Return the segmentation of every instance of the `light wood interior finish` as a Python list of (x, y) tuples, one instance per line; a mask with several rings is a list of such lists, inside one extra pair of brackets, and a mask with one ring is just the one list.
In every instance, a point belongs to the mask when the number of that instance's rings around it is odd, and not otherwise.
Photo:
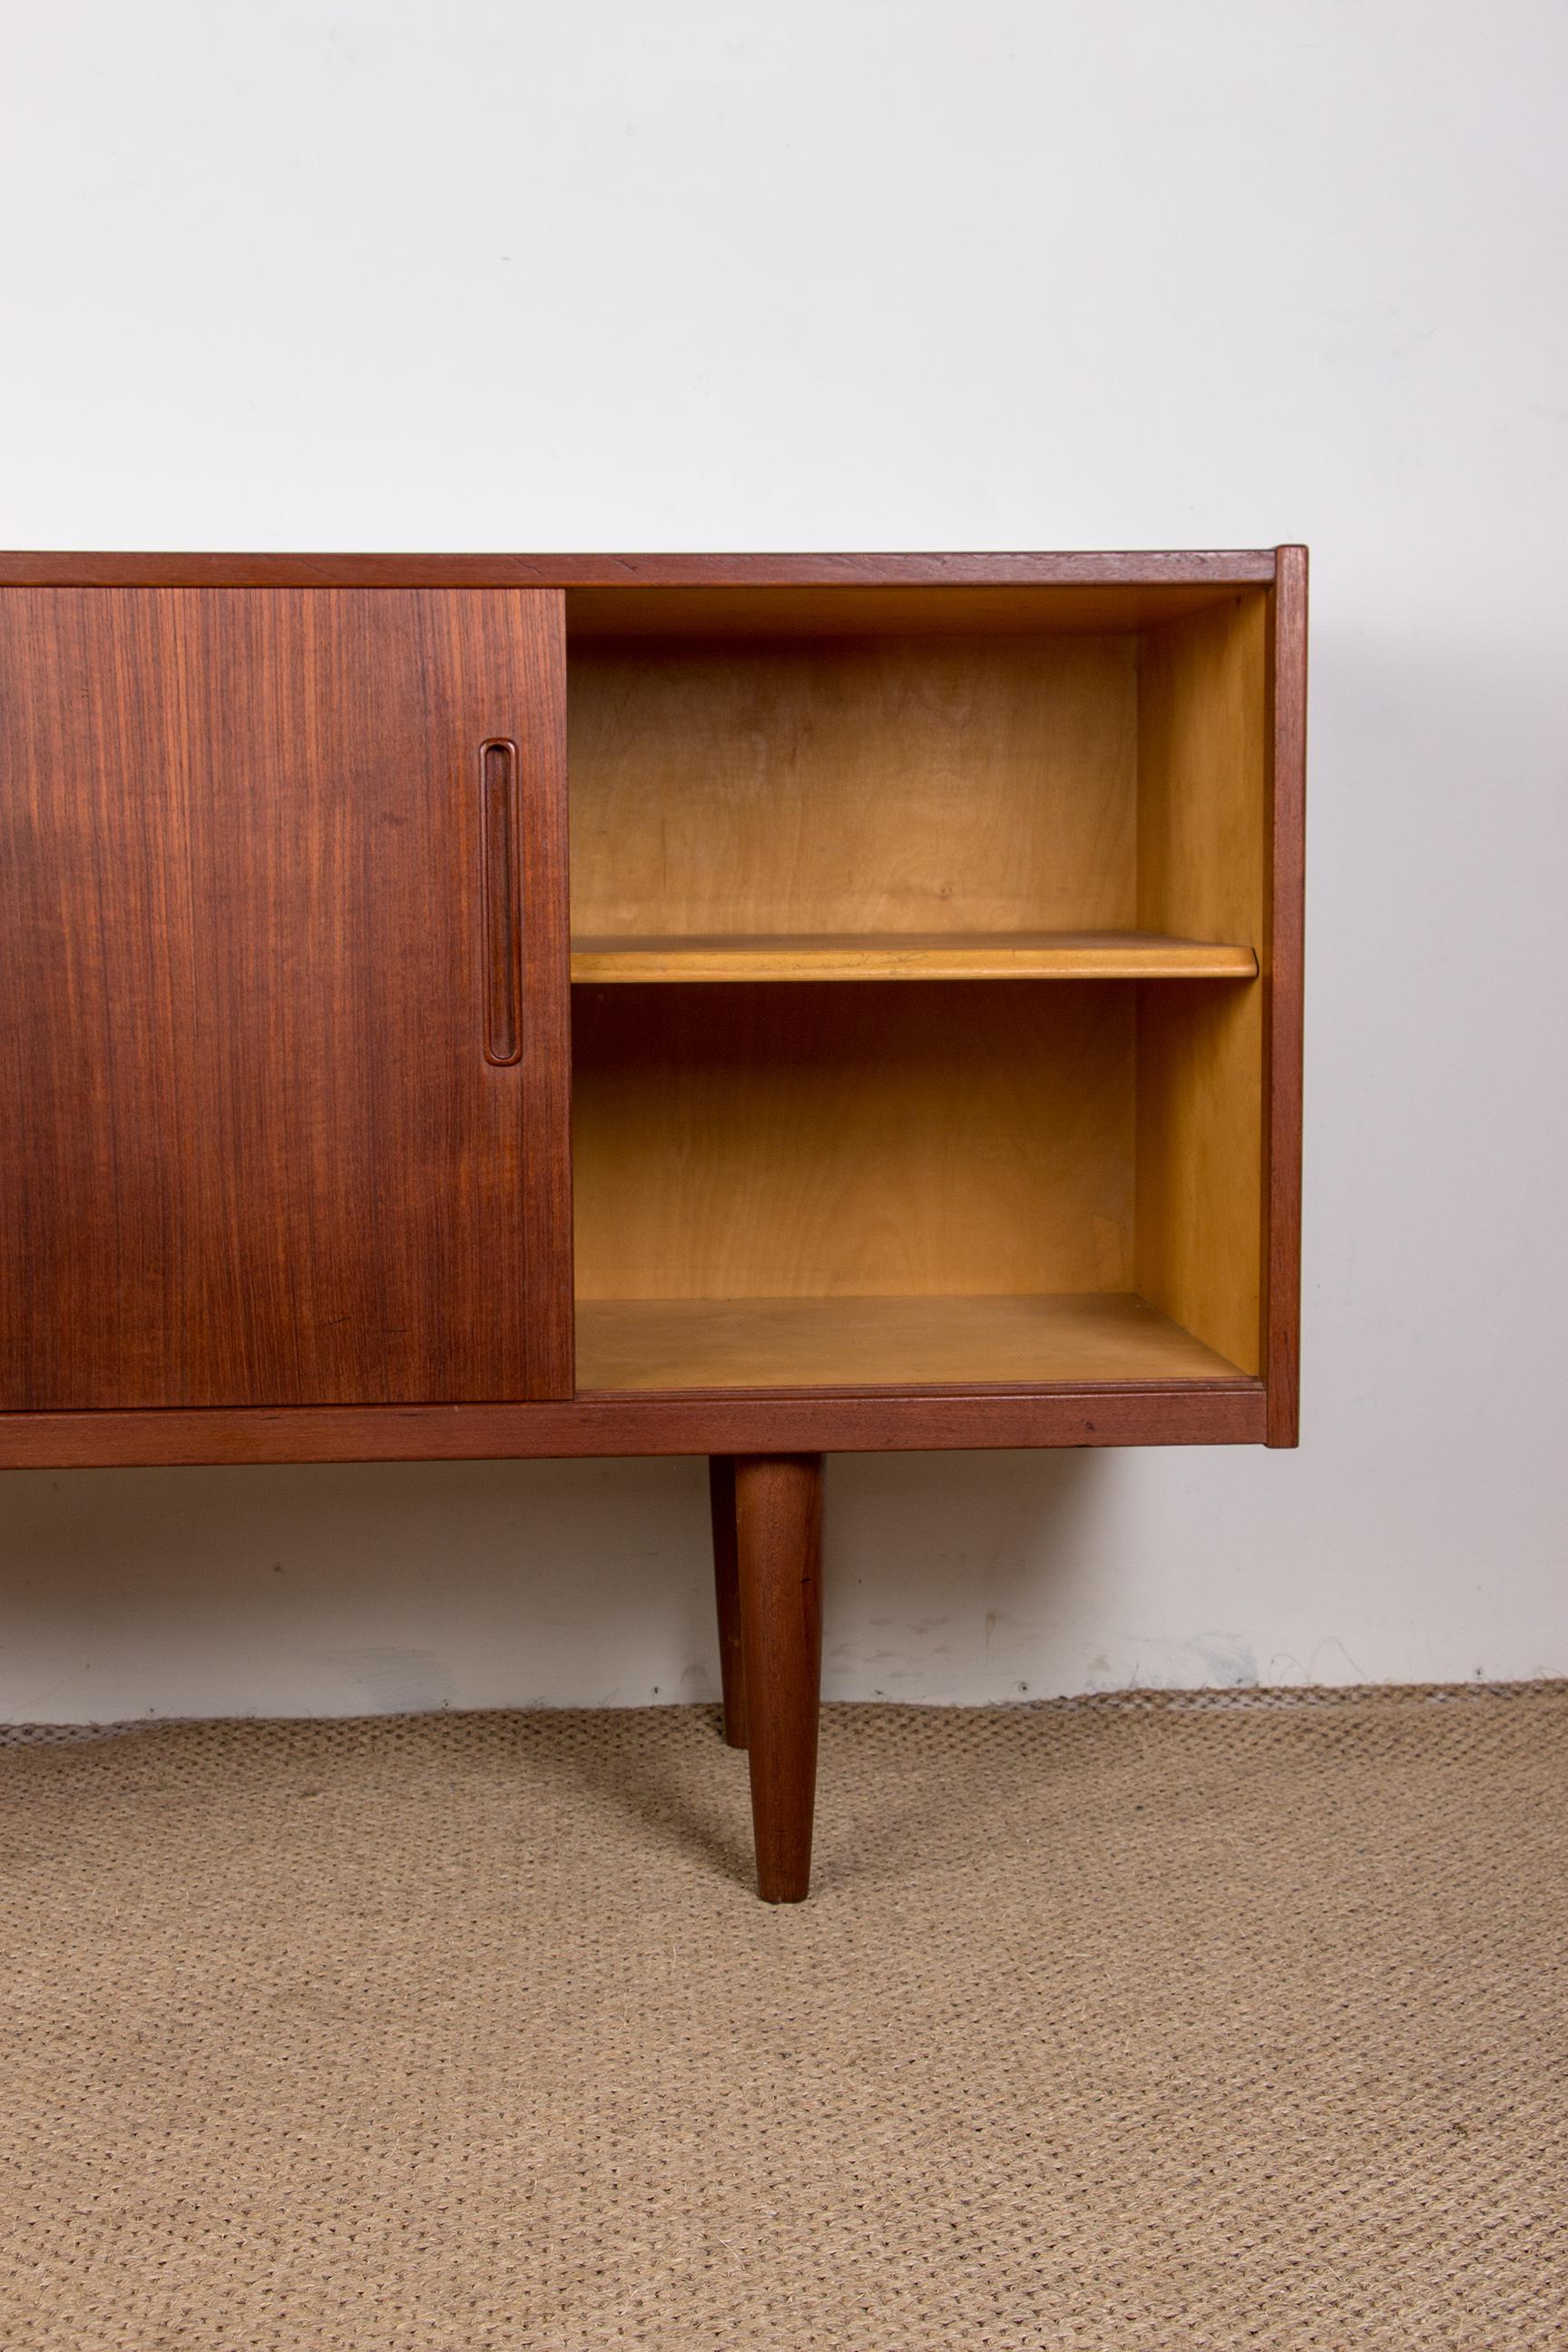
[(1134, 1135), (1134, 985), (1115, 982), (1054, 991), (1025, 982), (900, 984), (574, 990), (574, 1142), (577, 1294), (585, 1300), (1040, 1293), (1131, 1289)]
[(1142, 977), (1252, 979), (1258, 969), (1253, 948), (1128, 931), (1059, 933), (859, 934), (833, 937), (591, 938), (574, 940), (571, 976), (577, 982), (626, 983), (810, 980), (840, 981), (1038, 978), (1069, 980)]
[(1007, 634), (1103, 634), (1152, 627), (1225, 601), (1235, 593), (1230, 585), (1211, 582), (1173, 583), (874, 586), (830, 584), (746, 586), (567, 587), (564, 597), (569, 639), (574, 644), (595, 637), (658, 636), (839, 636), (858, 635)]
[(580, 1386), (586, 1391), (658, 1391), (752, 1387), (788, 1388), (1200, 1381), (1235, 1379), (1238, 1369), (1137, 1297), (1123, 1293), (1050, 1296), (616, 1300), (584, 1302), (578, 1309), (577, 1350)]
[[(1137, 640), (1131, 636), (971, 635), (574, 641), (569, 651), (574, 933), (584, 939), (731, 935), (957, 934), (1136, 929)], [(1156, 922), (1144, 927), (1221, 939), (1247, 936)]]
[[(1261, 1364), (1264, 990), (1201, 986), (1176, 992), (1151, 985), (1139, 990), (1136, 1275), (1139, 1292), (1249, 1373)], [(1268, 776), (1265, 596), (1256, 591), (1152, 633), (1142, 643), (1140, 666), (1138, 921), (1147, 927), (1265, 945)]]
[[(1087, 1378), (1126, 1327), (1172, 1332), (1197, 1356), (1149, 1379), (1256, 1375), (1260, 1347), (1268, 772), (1267, 590), (1002, 589), (663, 591), (664, 628), (639, 635), (647, 592), (592, 589), (569, 599), (578, 1295), (587, 1332), (596, 1306), (637, 1322), (655, 1369), (627, 1385), (697, 1385), (707, 1343), (667, 1321), (689, 1305), (732, 1331), (732, 1381), (809, 1384)], [(1042, 1340), (1037, 1301), (1062, 1295), (1100, 1298), (1095, 1314), (1058, 1315)], [(933, 1322), (900, 1320), (898, 1301), (943, 1301)], [(752, 1307), (761, 1301), (783, 1335), (763, 1346)], [(858, 1322), (837, 1311), (843, 1299), (877, 1301)], [(1093, 984), (1042, 992), (1044, 976)]]

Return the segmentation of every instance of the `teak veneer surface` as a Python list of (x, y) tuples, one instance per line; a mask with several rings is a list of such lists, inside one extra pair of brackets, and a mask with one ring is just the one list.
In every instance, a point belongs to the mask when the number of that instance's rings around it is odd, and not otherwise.
[(911, 1386), (1234, 1380), (1237, 1368), (1134, 1296), (1106, 1294), (1065, 1296), (605, 1300), (579, 1304), (576, 1360), (583, 1391)]
[(1266, 1139), (1265, 1371), (1268, 1395), (1268, 1444), (1294, 1446), (1299, 1432), (1303, 1045), (1308, 550), (1292, 544), (1278, 550), (1278, 583), (1269, 595), (1268, 699), (1270, 769), (1268, 822), (1270, 871), (1268, 901), (1267, 971), (1263, 982), (1266, 1029)]
[(143, 586), (603, 588), (875, 590), (939, 587), (947, 593), (1005, 588), (1112, 589), (1120, 600), (1148, 591), (1219, 590), (1274, 582), (1279, 557), (1303, 553), (1300, 549), (1255, 550), (854, 552), (488, 553), (255, 551), (0, 551), (0, 585)]
[(567, 1402), (0, 1414), (0, 1465), (20, 1466), (687, 1455), (777, 1450), (837, 1452), (1194, 1444), (1262, 1444), (1266, 1435), (1268, 1398), (1262, 1382), (1234, 1377), (1224, 1381), (1013, 1390), (910, 1388), (866, 1391), (591, 1392)]
[(696, 982), (730, 981), (1151, 978), (1254, 978), (1258, 965), (1251, 947), (1166, 937), (1153, 932), (1108, 931), (1070, 933), (848, 934), (840, 936), (739, 936), (576, 939), (572, 949), (572, 978), (581, 983)]
[[(563, 663), (560, 598), (538, 592), (39, 588), (0, 591), (0, 1088), (8, 1110), (0, 1126), (0, 1405), (15, 1408), (291, 1404), (570, 1395), (572, 1381), (567, 1115)], [(497, 738), (517, 745), (522, 1052), (506, 1067), (486, 1060), (480, 746)]]

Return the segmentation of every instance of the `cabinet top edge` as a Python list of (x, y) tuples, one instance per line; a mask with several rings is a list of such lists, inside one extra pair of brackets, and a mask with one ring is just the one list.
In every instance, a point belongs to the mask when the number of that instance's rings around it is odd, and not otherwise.
[(820, 587), (1267, 585), (1275, 582), (1283, 548), (1249, 550), (929, 553), (618, 554), (0, 551), (0, 586), (120, 587)]

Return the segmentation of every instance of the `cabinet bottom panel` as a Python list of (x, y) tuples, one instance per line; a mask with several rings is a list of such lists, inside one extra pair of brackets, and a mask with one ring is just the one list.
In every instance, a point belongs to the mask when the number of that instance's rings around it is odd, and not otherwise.
[(952, 1386), (1236, 1380), (1244, 1377), (1233, 1364), (1136, 1296), (1121, 1292), (1023, 1296), (871, 1297), (578, 1301), (577, 1357), (580, 1392)]

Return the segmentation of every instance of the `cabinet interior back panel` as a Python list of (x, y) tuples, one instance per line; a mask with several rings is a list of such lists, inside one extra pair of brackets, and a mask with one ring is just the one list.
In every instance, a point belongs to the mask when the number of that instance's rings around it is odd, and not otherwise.
[(1120, 929), (1136, 922), (1137, 641), (1133, 636), (879, 635), (838, 638), (571, 640), (568, 658), (574, 931), (580, 936)]
[(1133, 1276), (1135, 986), (1121, 982), (1047, 989), (1023, 982), (583, 988), (574, 991), (574, 1139), (577, 1294), (580, 1299), (928, 1296), (1131, 1290)]

